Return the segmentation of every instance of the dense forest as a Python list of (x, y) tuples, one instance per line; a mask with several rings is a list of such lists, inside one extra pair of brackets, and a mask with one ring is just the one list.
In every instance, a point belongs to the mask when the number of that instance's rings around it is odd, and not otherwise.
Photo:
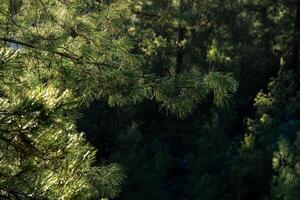
[(197, 200), (300, 200), (300, 0), (0, 0), (0, 199), (7, 200)]

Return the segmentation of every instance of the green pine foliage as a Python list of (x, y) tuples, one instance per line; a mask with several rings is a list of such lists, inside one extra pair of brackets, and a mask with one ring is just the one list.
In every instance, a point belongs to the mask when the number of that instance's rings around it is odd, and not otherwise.
[[(270, 197), (270, 199), (291, 199), (290, 193), (299, 191), (296, 188), (294, 191), (292, 184), (283, 189), (285, 185), (289, 180), (286, 170), (295, 165), (297, 161), (288, 160), (295, 153), (297, 146), (297, 137), (300, 123), (296, 113), (299, 108), (299, 92), (297, 89), (294, 73), (284, 70), (279, 73), (278, 77), (270, 82), (268, 93), (259, 92), (256, 98), (254, 104), (257, 109), (256, 118), (247, 120), (247, 132), (244, 137), (240, 151), (241, 157), (238, 162), (239, 167), (244, 168), (238, 172), (239, 176), (247, 177), (260, 186), (261, 198), (266, 197)], [(243, 195), (246, 195), (252, 192), (252, 185), (243, 185)], [(271, 190), (271, 195), (269, 196), (269, 190)], [(296, 173), (296, 168), (294, 172)]]
[(296, 132), (293, 138), (293, 141), (283, 137), (278, 141), (278, 150), (274, 152), (272, 163), (274, 171), (279, 175), (274, 176), (272, 182), (271, 199), (281, 199), (288, 200), (295, 199), (295, 197), (299, 196), (299, 180), (300, 176), (299, 171), (299, 156), (298, 154), (300, 145), (299, 142), (299, 132)]
[[(79, 101), (70, 90), (61, 90), (57, 88), (52, 84), (43, 84), (38, 81), (36, 76), (28, 71), (24, 73), (19, 70), (14, 74), (14, 61), (18, 60), (18, 52), (7, 49), (2, 49), (1, 72), (1, 81), (0, 115), (1, 123), (1, 158), (0, 162), (1, 174), (0, 189), (2, 199), (88, 199), (94, 197), (108, 197), (115, 196), (118, 192), (118, 187), (124, 178), (124, 174), (118, 165), (113, 165), (98, 167), (94, 165), (96, 150), (89, 145), (85, 139), (83, 133), (78, 133), (74, 122), (74, 118)], [(18, 71), (21, 76), (16, 76)]]
[(145, 73), (140, 63), (137, 55), (132, 54), (132, 44), (124, 32), (132, 15), (129, 8), (131, 2), (123, 0), (108, 3), (92, 1), (53, 1), (11, 0), (3, 3), (0, 8), (1, 74), (1, 148), (1, 195), (5, 198), (13, 199), (24, 198), (69, 199), (90, 199), (96, 197), (115, 197), (119, 190), (119, 184), (124, 180), (124, 175), (121, 169), (116, 165), (98, 167), (94, 164), (95, 150), (87, 143), (83, 134), (77, 132), (74, 122), (77, 115), (78, 105), (89, 105), (95, 98), (107, 101), (110, 106), (127, 106), (141, 102), (145, 99), (154, 99), (171, 112), (183, 118), (193, 111), (196, 104), (212, 92), (216, 104), (220, 106), (236, 89), (236, 83), (233, 77), (213, 72), (206, 75), (189, 72), (180, 74), (174, 77), (158, 77), (154, 74)]
[(35, 199), (88, 200), (98, 199), (139, 200), (216, 200), (244, 200), (263, 199), (286, 200), (299, 199), (299, 175), (300, 85), (299, 81), (300, 71), (300, 0), (244, 0), (240, 1), (232, 0), (56, 0), (3, 0), (0, 4), (0, 199), (19, 200)]

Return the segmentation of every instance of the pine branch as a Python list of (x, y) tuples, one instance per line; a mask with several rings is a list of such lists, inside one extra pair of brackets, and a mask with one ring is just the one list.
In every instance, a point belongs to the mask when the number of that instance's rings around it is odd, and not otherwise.
[(56, 51), (50, 51), (49, 49), (32, 45), (22, 41), (17, 40), (10, 38), (0, 38), (1, 41), (9, 43), (14, 43), (18, 45), (19, 45), (32, 49), (40, 51), (52, 53), (59, 56), (67, 59), (72, 61), (73, 62), (77, 64), (85, 64), (83, 63), (97, 65), (97, 66), (101, 65), (109, 67), (114, 67), (111, 65), (106, 63), (96, 62), (84, 61), (83, 62), (84, 58), (77, 56), (76, 56), (62, 52)]

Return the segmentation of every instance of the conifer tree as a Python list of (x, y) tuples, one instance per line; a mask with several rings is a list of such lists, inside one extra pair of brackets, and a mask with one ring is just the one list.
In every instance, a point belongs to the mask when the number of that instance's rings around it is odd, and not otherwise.
[[(298, 142), (295, 142), (299, 123), (299, 99), (296, 87), (299, 82), (294, 71), (286, 72), (296, 68), (297, 48), (297, 0), (284, 1), (260, 0), (245, 0), (241, 1), (229, 0), (220, 1), (216, 0), (202, 1), (176, 0), (132, 0), (129, 4), (130, 12), (125, 24), (120, 30), (127, 30), (132, 46), (130, 53), (140, 56), (139, 67), (143, 81), (151, 97), (141, 98), (137, 107), (108, 108), (102, 98), (90, 107), (82, 128), (89, 132), (90, 140), (100, 148), (104, 147), (106, 155), (109, 159), (122, 163), (128, 170), (128, 179), (124, 186), (120, 199), (229, 199), (273, 199), (292, 198), (292, 194), (297, 194), (297, 168), (298, 158), (296, 154)], [(239, 81), (240, 86), (237, 94), (227, 109), (220, 107), (216, 108), (211, 102), (212, 93), (206, 82), (208, 75), (219, 80), (219, 92), (227, 88), (222, 82), (233, 83), (229, 75), (226, 82), (221, 72), (232, 72)], [(158, 112), (158, 105), (186, 120), (181, 121), (172, 116), (167, 116)], [(142, 99), (157, 100), (160, 104), (154, 101), (143, 101)], [(269, 77), (275, 77), (269, 84)], [(209, 100), (198, 104), (202, 99)], [(285, 68), (277, 74), (279, 68)], [(193, 111), (193, 116), (186, 116)], [(246, 132), (243, 128), (246, 121)], [(130, 124), (135, 124), (133, 130)], [(217, 86), (214, 81), (211, 85)]]
[(93, 1), (23, 0), (7, 0), (0, 4), (0, 44), (1, 50), (0, 75), (0, 113), (1, 127), (0, 196), (7, 199), (87, 199), (113, 197), (118, 193), (119, 185), (125, 177), (118, 165), (98, 166), (94, 164), (95, 150), (85, 140), (84, 134), (78, 133), (74, 124), (79, 106), (86, 105), (96, 99), (107, 101), (110, 106), (124, 106), (134, 104), (145, 99), (154, 99), (171, 112), (183, 118), (195, 108), (196, 104), (210, 94), (214, 94), (214, 100), (217, 105), (223, 104), (226, 100), (236, 89), (236, 83), (232, 76), (214, 72), (205, 74), (198, 72), (187, 71), (179, 74), (175, 77), (159, 77), (143, 69), (137, 56), (132, 53), (132, 45), (125, 30), (129, 27), (128, 22), (132, 15), (129, 8), (131, 4), (128, 0), (108, 1)]
[[(253, 198), (287, 199), (291, 199), (291, 194), (298, 191), (294, 188), (297, 184), (297, 169), (295, 168), (298, 162), (295, 152), (298, 147), (298, 131), (300, 126), (300, 122), (297, 113), (299, 109), (299, 92), (297, 89), (297, 80), (293, 71), (288, 71), (284, 70), (285, 66), (282, 66), (282, 70), (276, 78), (270, 82), (268, 93), (259, 92), (255, 100), (255, 107), (257, 108), (256, 119), (247, 119), (247, 132), (244, 137), (240, 151), (240, 157), (237, 165), (232, 165), (243, 170), (237, 171), (237, 176), (242, 177), (237, 184), (241, 184), (239, 190), (243, 192), (239, 195), (243, 198), (251, 194)], [(252, 187), (253, 181), (256, 185), (260, 185), (257, 190)], [(293, 178), (288, 176), (294, 176)]]

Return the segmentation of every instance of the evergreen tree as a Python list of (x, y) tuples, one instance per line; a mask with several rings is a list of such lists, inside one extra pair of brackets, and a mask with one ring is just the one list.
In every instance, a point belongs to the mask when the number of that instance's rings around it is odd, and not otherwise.
[[(270, 82), (269, 87), (269, 93), (260, 92), (255, 99), (255, 105), (257, 109), (255, 120), (247, 119), (247, 132), (244, 138), (240, 152), (237, 168), (242, 170), (236, 171), (236, 175), (243, 178), (237, 182), (239, 190), (243, 192), (241, 197), (242, 199), (251, 194), (251, 198), (261, 198), (269, 196), (271, 190), (273, 194), (273, 187), (278, 189), (274, 189), (274, 193), (280, 192), (277, 194), (270, 199), (276, 198), (282, 199), (288, 198), (289, 189), (293, 190), (292, 186), (285, 191), (283, 190), (279, 192), (278, 188), (284, 185), (284, 175), (281, 170), (290, 165), (285, 165), (284, 159), (289, 159), (289, 150), (293, 145), (297, 146), (297, 142), (293, 142), (297, 139), (297, 132), (299, 128), (299, 119), (297, 113), (299, 109), (299, 92), (296, 88), (296, 80), (293, 72), (289, 71), (280, 71), (277, 78)], [(252, 184), (260, 185), (254, 192)], [(274, 186), (270, 187), (273, 178)], [(282, 160), (278, 160), (280, 155), (282, 154)], [(280, 193), (284, 195), (282, 197)]]
[(223, 104), (226, 100), (236, 89), (236, 83), (232, 76), (214, 72), (203, 74), (199, 72), (186, 72), (170, 77), (158, 77), (144, 70), (139, 63), (138, 56), (132, 54), (132, 46), (125, 32), (129, 25), (128, 21), (133, 16), (129, 10), (130, 2), (125, 0), (108, 2), (96, 1), (67, 1), (45, 0), (41, 1), (25, 0), (10, 0), (0, 4), (1, 77), (1, 180), (0, 185), (1, 197), (9, 199), (85, 199), (113, 197), (118, 193), (118, 187), (124, 178), (122, 171), (117, 165), (102, 166), (98, 167), (94, 165), (95, 150), (85, 140), (84, 135), (77, 132), (74, 122), (80, 105), (87, 105), (96, 99), (107, 101), (110, 106), (125, 106), (137, 103), (147, 99), (154, 99), (171, 112), (176, 114), (181, 118), (185, 117), (194, 109), (196, 104), (210, 94), (214, 94), (214, 102), (218, 105)]

